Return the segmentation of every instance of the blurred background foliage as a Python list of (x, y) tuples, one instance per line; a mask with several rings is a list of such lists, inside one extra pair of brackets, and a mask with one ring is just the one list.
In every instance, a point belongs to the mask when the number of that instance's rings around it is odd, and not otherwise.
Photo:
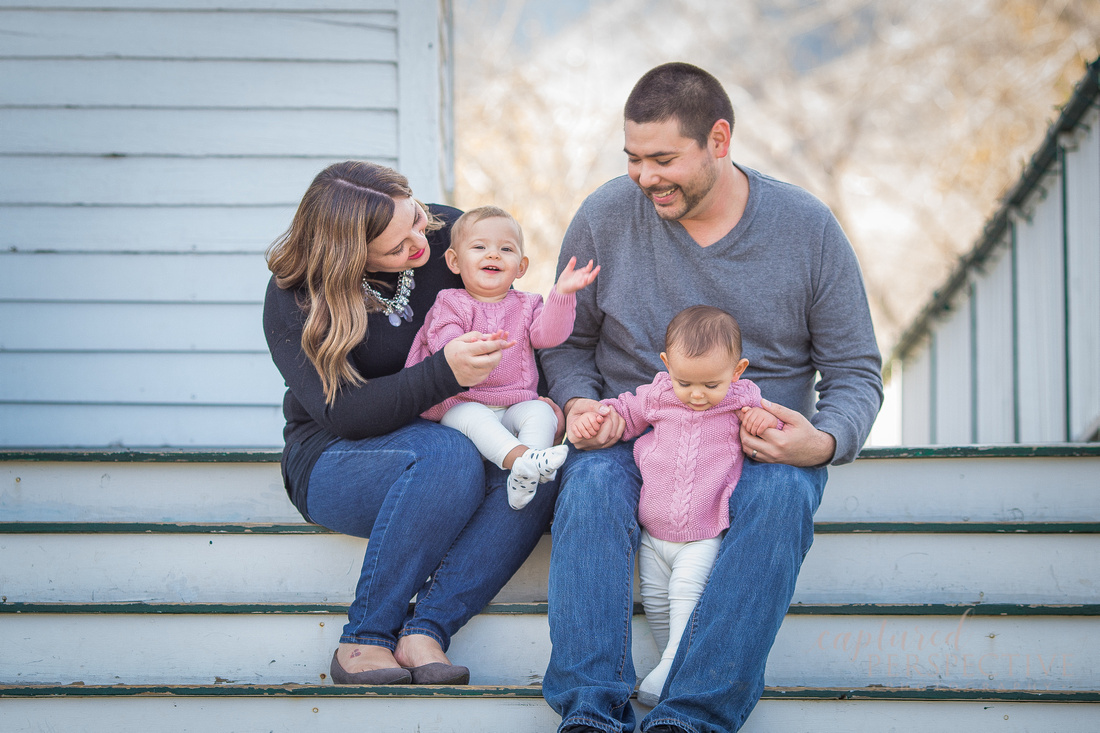
[(604, 181), (625, 173), (621, 108), (634, 82), (653, 65), (674, 60), (696, 63), (721, 79), (735, 106), (733, 160), (808, 189), (832, 207), (856, 248), (868, 286), (880, 347), (885, 354), (961, 255), (970, 249), (1007, 188), (1013, 185), (1087, 64), (1100, 53), (1100, 0), (764, 0), (737, 2), (622, 0), (455, 0), (456, 173), (454, 202), (464, 209), (491, 202), (509, 209), (524, 227), (532, 269), (518, 287), (546, 294), (551, 286), (560, 240), (580, 202)]

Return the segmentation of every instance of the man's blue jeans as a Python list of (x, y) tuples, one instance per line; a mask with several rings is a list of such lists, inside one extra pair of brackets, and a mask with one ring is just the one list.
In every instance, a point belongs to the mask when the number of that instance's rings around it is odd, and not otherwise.
[[(383, 646), (394, 650), (398, 637), (417, 632), (434, 638), (446, 651), (452, 635), (484, 607), (523, 563), (547, 528), (554, 504), (557, 482), (541, 484), (534, 500), (519, 512), (507, 506), (506, 472), (484, 462), (468, 438), (450, 428), (420, 419), (387, 435), (355, 441), (339, 440), (326, 449), (311, 472), (307, 503), (310, 516), (316, 523), (344, 534), (370, 538), (355, 595), (340, 642)], [(411, 615), (407, 606), (415, 593), (418, 600)]]
[[(673, 725), (695, 733), (714, 733), (739, 730), (762, 694), (766, 659), (792, 597), (800, 565), (813, 540), (813, 515), (819, 504), (828, 474), (824, 468), (808, 469), (746, 460), (742, 476), (730, 500), (731, 527), (724, 538), (707, 586), (686, 629), (659, 704), (642, 721), (643, 732), (656, 725)], [(632, 578), (639, 537), (637, 507), (641, 478), (632, 456), (632, 441), (601, 450), (573, 452), (564, 467), (554, 522), (549, 587), (549, 621), (553, 649), (543, 688), (546, 701), (563, 717), (562, 726), (589, 725), (609, 733), (633, 730), (635, 722), (629, 698), (637, 681), (631, 655)]]

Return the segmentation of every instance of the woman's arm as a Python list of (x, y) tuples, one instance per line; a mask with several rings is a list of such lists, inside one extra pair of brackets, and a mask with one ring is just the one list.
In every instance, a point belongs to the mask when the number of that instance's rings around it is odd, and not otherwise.
[(319, 373), (301, 350), (301, 327), (285, 327), (276, 333), (266, 328), (273, 360), (282, 375), (290, 393), (286, 399), (294, 399), (317, 424), (341, 438), (356, 439), (384, 434), (403, 426), (427, 409), (463, 390), (443, 351), (433, 355), (416, 365), (386, 376), (375, 377), (362, 384), (342, 386), (332, 404), (327, 404)]

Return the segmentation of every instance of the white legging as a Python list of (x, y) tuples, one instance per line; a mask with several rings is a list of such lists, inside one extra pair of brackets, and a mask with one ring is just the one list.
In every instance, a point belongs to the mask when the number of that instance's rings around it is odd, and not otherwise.
[(719, 549), (721, 537), (687, 542), (670, 542), (653, 537), (643, 529), (640, 539), (639, 560), (640, 589), (647, 619), (658, 647), (662, 652), (662, 661), (671, 664), (690, 616), (705, 587)]
[(535, 449), (549, 448), (553, 444), (557, 426), (557, 416), (551, 406), (539, 400), (529, 400), (507, 407), (488, 406), (474, 402), (462, 402), (448, 410), (440, 420), (441, 424), (459, 430), (471, 440), (484, 458), (500, 467), (509, 453), (518, 446), (523, 445)]

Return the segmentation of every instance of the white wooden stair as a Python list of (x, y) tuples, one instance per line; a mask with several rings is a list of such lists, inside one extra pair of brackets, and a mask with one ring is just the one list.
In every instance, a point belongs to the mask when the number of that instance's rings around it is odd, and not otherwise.
[[(1, 731), (212, 730), (328, 730), (346, 726), (387, 731), (554, 731), (560, 719), (541, 701), (541, 681), (550, 649), (544, 598), (549, 536), (489, 607), (456, 636), (449, 654), (472, 669), (471, 687), (334, 687), (326, 672), (359, 571), (364, 542), (305, 524), (286, 500), (273, 451), (10, 451), (0, 455), (0, 727)], [(766, 693), (744, 731), (958, 730), (985, 731), (1089, 730), (1100, 708), (1100, 445), (1023, 448), (869, 450), (854, 465), (833, 469), (792, 606), (768, 662)], [(653, 666), (657, 653), (640, 608), (635, 620), (634, 658), (641, 673)]]

